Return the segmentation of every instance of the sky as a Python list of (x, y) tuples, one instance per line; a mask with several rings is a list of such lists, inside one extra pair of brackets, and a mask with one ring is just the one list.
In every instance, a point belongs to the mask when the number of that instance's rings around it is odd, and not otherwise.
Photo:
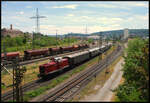
[(39, 14), (41, 16), (46, 16), (46, 18), (42, 18), (38, 21), (40, 21), (40, 32), (44, 34), (45, 35), (49, 35), (56, 34), (56, 29), (58, 34), (60, 35), (73, 32), (74, 33), (86, 33), (86, 25), (87, 27), (87, 33), (91, 33), (95, 32), (113, 30), (120, 30), (125, 28), (134, 29), (149, 29), (149, 8), (148, 1), (123, 1), (125, 2), (119, 1), (114, 2), (112, 1), (73, 1), (53, 1), (49, 2), (35, 1), (29, 2), (31, 1), (11, 1), (13, 2), (7, 1), (2, 1), (1, 12), (1, 28), (10, 28), (10, 24), (12, 24), (14, 29), (18, 29), (25, 32), (35, 32), (36, 30), (36, 19), (31, 19), (30, 17), (36, 16), (36, 8), (38, 8)]

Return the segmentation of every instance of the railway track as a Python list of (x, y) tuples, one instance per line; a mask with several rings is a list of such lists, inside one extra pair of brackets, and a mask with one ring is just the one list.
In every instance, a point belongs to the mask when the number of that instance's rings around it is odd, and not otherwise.
[(113, 52), (114, 53), (109, 54), (103, 61), (96, 65), (95, 65), (86, 71), (74, 78), (60, 87), (57, 88), (50, 93), (36, 101), (41, 101), (52, 102), (50, 101), (61, 102), (67, 100), (73, 97), (73, 95), (74, 95), (82, 88), (95, 76), (103, 69), (109, 65), (111, 63), (118, 57), (122, 54), (122, 50), (123, 51), (121, 47), (117, 49)]
[[(22, 86), (23, 92), (27, 92), (27, 91), (35, 89), (41, 86), (43, 86), (50, 83), (53, 79), (56, 79), (56, 76), (57, 75), (53, 74), (49, 77), (49, 80), (45, 81), (47, 80), (40, 79), (33, 81)], [(1, 96), (3, 102), (4, 101), (11, 100), (13, 97), (13, 90), (11, 90), (5, 93)], [(72, 71), (74, 69), (71, 70), (67, 71), (69, 70), (65, 71), (65, 73), (60, 74), (62, 75), (57, 76), (58, 77)], [(67, 55), (72, 53), (64, 53), (66, 54), (56, 55), (58, 56), (62, 56)], [(78, 50), (80, 51), (72, 52), (73, 53), (79, 52), (82, 50)], [(85, 50), (87, 50), (86, 48)], [(43, 59), (45, 59), (44, 57)]]
[[(47, 85), (48, 84), (54, 79), (56, 79), (56, 77), (53, 78), (48, 80), (49, 81), (44, 81), (41, 79), (33, 81), (22, 86), (23, 92), (27, 92), (27, 91), (35, 89), (41, 86)], [(11, 100), (13, 96), (13, 91), (12, 90), (8, 91), (8, 92), (3, 94), (1, 98), (2, 98), (2, 102), (3, 101)], [(74, 69), (71, 70), (60, 75), (59, 76), (63, 75), (66, 73), (70, 72)], [(79, 52), (79, 51), (78, 50), (78, 52)], [(68, 54), (68, 53), (67, 52), (67, 54)], [(79, 66), (80, 66), (80, 65), (79, 64)], [(54, 74), (54, 76), (55, 76), (55, 75)], [(51, 75), (51, 77), (52, 77), (52, 76)], [(57, 76), (57, 77), (58, 77), (58, 76)]]

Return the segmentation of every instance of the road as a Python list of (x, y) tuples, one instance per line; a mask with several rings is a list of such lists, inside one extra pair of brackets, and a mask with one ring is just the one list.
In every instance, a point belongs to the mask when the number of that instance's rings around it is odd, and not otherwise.
[[(116, 65), (115, 64), (114, 71), (111, 76), (106, 82), (102, 88), (97, 90), (97, 93), (96, 94), (92, 94), (88, 96), (87, 96), (82, 100), (79, 101), (97, 101), (95, 102), (102, 101), (111, 101), (112, 95), (113, 97), (113, 92), (111, 90), (117, 87), (119, 84), (123, 74), (122, 70), (121, 72), (122, 67), (122, 63), (124, 63), (123, 58), (121, 58), (121, 59)], [(97, 85), (94, 87), (92, 88), (95, 88), (97, 87)]]

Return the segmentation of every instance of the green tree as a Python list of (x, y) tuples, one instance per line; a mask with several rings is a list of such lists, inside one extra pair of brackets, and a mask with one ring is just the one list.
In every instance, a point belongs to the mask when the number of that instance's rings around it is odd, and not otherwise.
[(19, 46), (22, 46), (23, 44), (23, 38), (21, 37), (16, 37), (15, 40), (16, 40), (16, 44)]
[(124, 83), (121, 85), (116, 89), (113, 91), (116, 91), (116, 94), (119, 101), (129, 101), (127, 102), (134, 101), (148, 101), (149, 97), (149, 40), (144, 40), (137, 38), (135, 40), (129, 41), (127, 51), (126, 49), (127, 54), (126, 58), (124, 55), (124, 59), (125, 63), (123, 66), (123, 76), (125, 79)]

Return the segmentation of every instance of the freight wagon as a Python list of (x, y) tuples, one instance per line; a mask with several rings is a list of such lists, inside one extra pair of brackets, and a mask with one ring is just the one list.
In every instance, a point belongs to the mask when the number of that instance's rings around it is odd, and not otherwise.
[[(20, 58), (20, 61), (21, 60), (28, 60), (32, 59), (36, 57), (37, 59), (37, 57), (46, 56), (50, 55), (50, 56), (63, 53), (65, 52), (69, 52), (77, 50), (80, 50), (88, 47), (88, 45), (86, 44), (84, 45), (75, 45), (67, 47), (63, 47), (53, 48), (44, 49), (36, 50), (25, 50), (24, 53), (23, 59), (22, 57), (21, 59), (19, 53), (20, 52), (10, 52), (5, 55), (7, 55), (7, 59), (10, 60), (12, 60), (16, 58)], [(4, 59), (4, 55), (2, 52), (1, 57), (1, 59)]]
[(54, 55), (59, 54), (62, 52), (60, 50), (62, 49), (59, 47), (57, 48), (49, 48), (50, 55)]
[(32, 57), (43, 56), (48, 56), (49, 51), (47, 50), (49, 49), (44, 49), (40, 50), (28, 50), (24, 51), (24, 59), (27, 60), (28, 58), (28, 60), (32, 58)]
[(89, 50), (90, 54), (90, 58), (91, 57), (97, 56), (100, 52), (100, 48), (98, 47), (96, 48), (94, 48)]
[(70, 55), (66, 56), (63, 58), (67, 58), (69, 62), (70, 67), (76, 66), (75, 65), (80, 63), (90, 58), (90, 55), (88, 51), (84, 51), (82, 52), (77, 53)]
[[(20, 54), (19, 52), (8, 52), (10, 53), (6, 53), (6, 56), (7, 60), (11, 60), (19, 58)], [(1, 54), (1, 58), (3, 61), (4, 57), (4, 53)]]

